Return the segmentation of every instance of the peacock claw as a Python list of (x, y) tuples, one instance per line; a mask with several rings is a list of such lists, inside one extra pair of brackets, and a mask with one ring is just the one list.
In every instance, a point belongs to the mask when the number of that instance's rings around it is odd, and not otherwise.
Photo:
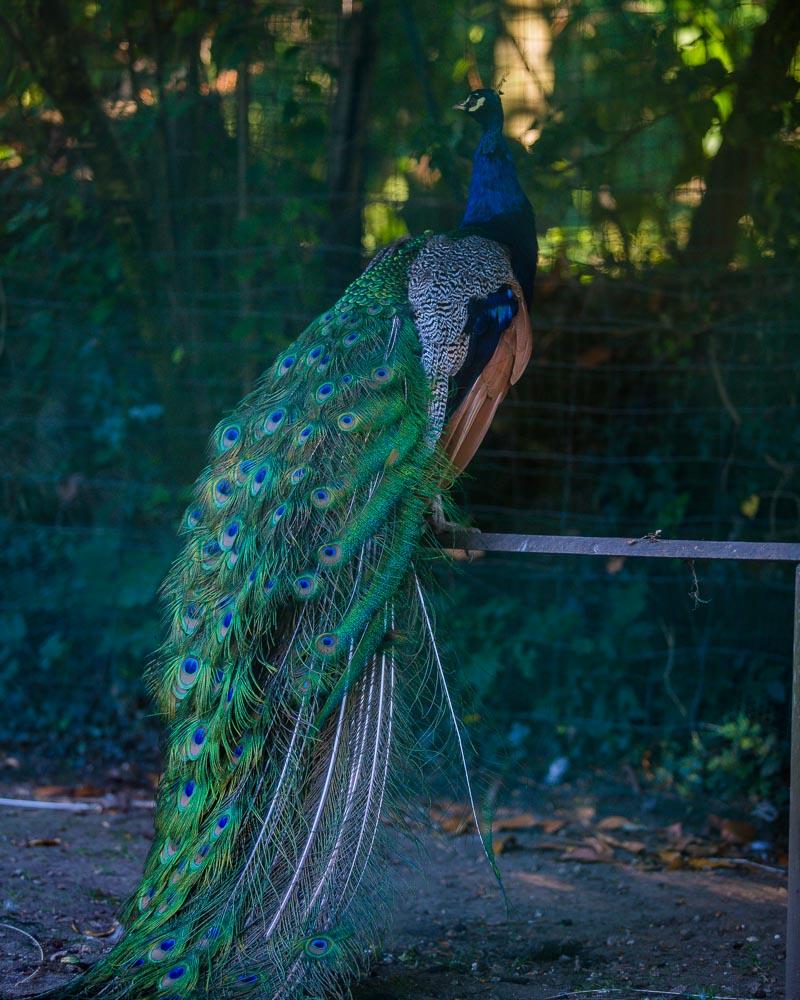
[(442, 500), (441, 496), (437, 496), (434, 500), (432, 504), (430, 516), (430, 522), (433, 529), (436, 534), (461, 534), (468, 530), (473, 534), (480, 534), (479, 529), (475, 528), (466, 529), (463, 525), (449, 520), (445, 517)]

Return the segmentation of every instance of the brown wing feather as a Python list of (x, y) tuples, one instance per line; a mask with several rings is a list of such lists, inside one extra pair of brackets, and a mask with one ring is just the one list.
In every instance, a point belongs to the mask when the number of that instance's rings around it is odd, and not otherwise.
[(449, 421), (442, 438), (443, 447), (455, 468), (462, 472), (476, 452), (491, 425), (495, 413), (511, 385), (518, 381), (525, 369), (531, 356), (533, 343), (528, 311), (520, 289), (514, 288), (519, 307), (517, 314), (502, 335), (493, 355)]

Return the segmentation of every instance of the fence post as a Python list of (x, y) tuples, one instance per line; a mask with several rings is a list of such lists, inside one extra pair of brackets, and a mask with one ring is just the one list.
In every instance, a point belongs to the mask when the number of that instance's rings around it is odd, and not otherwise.
[(795, 585), (791, 733), (788, 877), (788, 896), (786, 938), (786, 975), (785, 992), (786, 1000), (800, 1000), (800, 564), (796, 569)]

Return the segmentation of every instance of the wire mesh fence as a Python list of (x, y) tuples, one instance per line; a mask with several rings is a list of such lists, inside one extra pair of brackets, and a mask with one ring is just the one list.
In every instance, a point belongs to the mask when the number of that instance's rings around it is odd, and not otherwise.
[[(5, 15), (4, 60), (12, 67), (2, 105), (2, 341), (0, 411), (5, 443), (0, 481), (7, 569), (0, 607), (0, 673), (8, 744), (78, 733), (78, 756), (99, 739), (149, 729), (139, 673), (160, 639), (155, 590), (175, 551), (174, 528), (215, 422), (251, 385), (268, 360), (336, 297), (374, 249), (403, 234), (457, 223), (474, 139), (447, 109), (472, 83), (501, 81), (521, 179), (537, 209), (542, 251), (534, 312), (535, 362), (506, 404), (458, 492), (475, 523), (485, 530), (766, 540), (796, 540), (800, 526), (796, 277), (797, 190), (787, 183), (796, 142), (795, 109), (774, 80), (754, 83), (748, 75), (782, 3), (442, 3), (435, 9), (387, 3), (254, 3), (135, 11), (126, 23), (112, 8), (59, 5), (39, 17), (20, 5)], [(511, 754), (631, 756), (653, 772), (684, 786), (735, 771), (754, 795), (774, 793), (786, 723), (792, 575), (782, 567), (703, 566), (697, 588), (686, 565), (634, 566), (620, 556), (597, 566), (552, 559), (526, 567), (492, 556), (442, 573), (454, 597), (444, 634), (457, 670), (469, 683), (467, 720), (488, 719)], [(753, 123), (767, 83), (773, 88), (745, 168), (738, 169), (736, 120)], [(65, 32), (79, 58), (70, 66), (48, 46)]]

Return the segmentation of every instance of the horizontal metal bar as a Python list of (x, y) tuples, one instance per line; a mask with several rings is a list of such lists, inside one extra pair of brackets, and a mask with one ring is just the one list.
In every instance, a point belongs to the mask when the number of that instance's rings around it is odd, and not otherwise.
[(788, 543), (686, 540), (666, 539), (657, 534), (631, 539), (623, 538), (485, 533), (473, 530), (448, 532), (440, 537), (449, 547), (479, 551), (664, 558), (741, 560), (800, 563), (800, 543)]

